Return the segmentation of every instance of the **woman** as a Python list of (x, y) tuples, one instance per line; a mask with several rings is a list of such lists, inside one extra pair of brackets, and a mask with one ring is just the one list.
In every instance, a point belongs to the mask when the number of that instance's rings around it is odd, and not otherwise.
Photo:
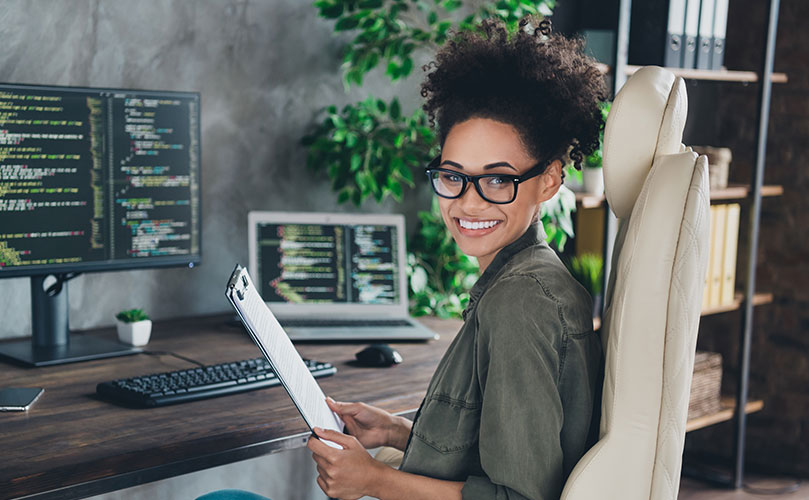
[[(482, 275), (472, 290), (463, 325), (438, 366), (414, 423), (361, 403), (327, 402), (345, 422), (349, 435), (317, 429), (318, 436), (344, 446), (339, 451), (312, 437), (308, 444), (319, 471), (318, 484), (329, 496), (350, 499), (367, 495), (384, 499), (521, 498), (558, 499), (569, 472), (593, 442), (593, 409), (596, 404), (602, 346), (592, 326), (592, 300), (585, 290), (572, 278), (545, 239), (538, 217), (541, 204), (556, 194), (563, 180), (563, 160), (569, 157), (579, 169), (582, 158), (597, 147), (602, 121), (598, 103), (606, 97), (602, 76), (592, 61), (581, 54), (581, 44), (550, 33), (549, 22), (540, 23), (536, 30), (526, 18), (517, 34), (509, 36), (501, 23), (487, 21), (480, 32), (456, 34), (437, 55), (437, 62), (422, 87), (426, 111), (438, 122), (442, 153), (426, 169), (445, 223), (461, 251), (478, 259)], [(364, 448), (389, 446), (405, 451), (398, 471), (372, 458)]]
[[(331, 497), (354, 499), (366, 495), (383, 499), (558, 499), (568, 474), (595, 439), (601, 346), (592, 324), (592, 298), (571, 276), (547, 242), (538, 218), (541, 204), (556, 194), (563, 180), (563, 162), (569, 158), (578, 169), (583, 157), (597, 148), (602, 119), (598, 105), (606, 96), (602, 76), (591, 60), (581, 54), (581, 43), (551, 34), (548, 22), (533, 24), (524, 19), (517, 34), (509, 36), (501, 23), (487, 20), (479, 32), (458, 33), (443, 47), (422, 88), (427, 113), (438, 122), (442, 153), (426, 169), (430, 182), (438, 198), (443, 220), (462, 252), (478, 259), (482, 275), (471, 291), (463, 325), (438, 366), (414, 422), (362, 403), (327, 402), (346, 424), (348, 435), (316, 428), (317, 435), (344, 447), (336, 450), (313, 437), (307, 442), (317, 466), (319, 486)], [(365, 449), (388, 445), (405, 452), (400, 470), (373, 459)], [(242, 492), (204, 498), (256, 498)]]

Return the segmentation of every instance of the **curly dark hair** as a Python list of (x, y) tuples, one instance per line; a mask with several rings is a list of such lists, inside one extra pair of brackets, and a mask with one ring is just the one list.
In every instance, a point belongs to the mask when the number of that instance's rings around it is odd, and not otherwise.
[(440, 142), (442, 147), (451, 127), (473, 117), (491, 119), (512, 125), (517, 130), (526, 149), (535, 159), (550, 162), (568, 155), (576, 168), (580, 170), (583, 158), (599, 148), (599, 135), (604, 125), (599, 103), (608, 97), (603, 77), (594, 60), (582, 53), (583, 42), (551, 32), (549, 21), (526, 17), (520, 21), (517, 33), (509, 34), (503, 21), (486, 19), (477, 30), (453, 33), (432, 62), (422, 69), (430, 72), (422, 85), (421, 94), (426, 100), (423, 107), (433, 124), (438, 123)]

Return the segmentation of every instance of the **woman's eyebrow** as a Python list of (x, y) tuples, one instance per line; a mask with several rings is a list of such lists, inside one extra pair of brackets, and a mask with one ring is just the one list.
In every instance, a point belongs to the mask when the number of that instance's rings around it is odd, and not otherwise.
[(494, 163), (488, 164), (483, 167), (485, 171), (486, 170), (498, 167), (507, 167), (513, 170), (517, 171), (517, 169), (509, 163), (507, 162), (496, 162)]
[(448, 160), (443, 160), (439, 166), (448, 165), (455, 167), (461, 170), (465, 170), (463, 166), (455, 162)]
[[(496, 162), (490, 164), (484, 165), (483, 169), (486, 170), (495, 168), (500, 167), (507, 167), (513, 170), (517, 171), (517, 169), (508, 162)], [(445, 165), (446, 164), (457, 168), (464, 171), (464, 167), (462, 165), (457, 163), (450, 160), (444, 160), (440, 165)]]

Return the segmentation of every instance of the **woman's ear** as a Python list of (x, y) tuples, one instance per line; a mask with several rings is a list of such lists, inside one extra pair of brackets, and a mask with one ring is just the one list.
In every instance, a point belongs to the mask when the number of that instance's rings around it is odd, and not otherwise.
[(561, 160), (557, 159), (548, 165), (545, 172), (540, 177), (540, 184), (541, 188), (539, 196), (539, 201), (542, 202), (546, 201), (553, 197), (558, 191), (562, 183), (562, 171), (563, 165)]

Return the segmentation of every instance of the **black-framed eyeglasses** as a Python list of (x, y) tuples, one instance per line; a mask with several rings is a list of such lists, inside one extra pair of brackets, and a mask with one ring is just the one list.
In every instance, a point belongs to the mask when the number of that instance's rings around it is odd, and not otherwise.
[(522, 175), (496, 174), (486, 174), (471, 176), (457, 171), (439, 167), (441, 160), (440, 154), (430, 162), (426, 169), (426, 174), (435, 193), (439, 196), (449, 199), (455, 199), (462, 196), (470, 182), (474, 185), (477, 192), (484, 200), (496, 204), (507, 204), (513, 202), (516, 198), (518, 184), (544, 173), (549, 163), (545, 162), (537, 163)]

